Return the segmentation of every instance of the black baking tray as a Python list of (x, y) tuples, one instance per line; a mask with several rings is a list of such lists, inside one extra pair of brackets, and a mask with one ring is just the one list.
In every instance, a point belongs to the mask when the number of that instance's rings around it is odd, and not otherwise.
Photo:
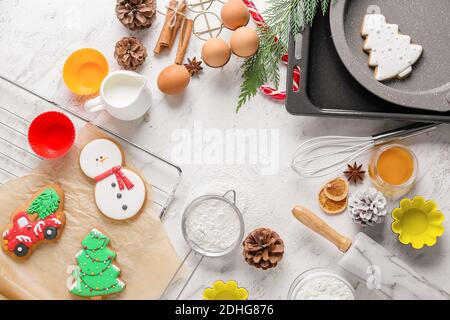
[(290, 35), (288, 70), (294, 70), (295, 65), (300, 67), (300, 89), (295, 93), (292, 88), (293, 78), (293, 72), (287, 72), (287, 90), (286, 108), (288, 112), (294, 115), (339, 117), (346, 118), (393, 119), (399, 120), (429, 122), (450, 122), (450, 112), (427, 111), (393, 104), (374, 95), (359, 84), (348, 71), (340, 59), (334, 46), (330, 29), (329, 16), (318, 15), (315, 19), (312, 27), (308, 27), (299, 35)]

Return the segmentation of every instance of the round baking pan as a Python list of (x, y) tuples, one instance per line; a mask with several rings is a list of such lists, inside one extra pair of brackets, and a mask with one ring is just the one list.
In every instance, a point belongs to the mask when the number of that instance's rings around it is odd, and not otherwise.
[[(330, 24), (332, 37), (339, 56), (348, 70), (357, 81), (367, 89), (379, 97), (388, 101), (402, 106), (443, 112), (450, 110), (450, 14), (450, 0), (337, 0), (332, 6), (330, 12)], [(368, 62), (369, 56), (363, 49), (364, 39), (361, 35), (361, 28), (364, 17), (369, 8), (375, 12), (378, 8), (381, 14), (385, 15), (388, 23), (397, 24), (400, 32), (411, 37), (411, 42), (422, 45), (423, 49), (423, 54), (413, 66), (409, 77), (399, 80), (395, 79), (382, 82), (375, 80), (374, 69), (369, 67)]]

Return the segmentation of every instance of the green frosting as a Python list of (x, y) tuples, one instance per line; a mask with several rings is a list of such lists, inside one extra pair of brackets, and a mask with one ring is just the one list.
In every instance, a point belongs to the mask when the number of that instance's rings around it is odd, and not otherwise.
[(35, 214), (37, 213), (40, 219), (45, 219), (45, 218), (58, 210), (60, 202), (60, 198), (57, 192), (52, 188), (48, 188), (43, 191), (31, 204), (27, 211), (28, 214)]
[(84, 297), (90, 297), (101, 296), (121, 292), (125, 288), (125, 284), (119, 279), (120, 273), (120, 269), (112, 263), (116, 256), (116, 253), (107, 247), (110, 239), (94, 228), (90, 233), (82, 242), (83, 249), (78, 253), (76, 257), (79, 268), (71, 274), (77, 280), (70, 290), (72, 294)]

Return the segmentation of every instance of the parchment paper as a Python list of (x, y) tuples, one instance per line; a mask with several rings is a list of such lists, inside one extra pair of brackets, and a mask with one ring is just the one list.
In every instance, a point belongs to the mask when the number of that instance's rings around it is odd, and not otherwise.
[[(72, 299), (77, 298), (69, 293), (66, 284), (69, 274), (67, 270), (70, 265), (76, 265), (75, 254), (81, 250), (81, 241), (94, 226), (111, 238), (111, 248), (117, 252), (117, 258), (115, 262), (121, 269), (121, 277), (126, 284), (125, 290), (119, 294), (107, 298), (130, 299), (155, 299), (160, 296), (179, 266), (180, 262), (159, 219), (152, 213), (151, 188), (147, 181), (147, 198), (142, 211), (135, 218), (125, 221), (114, 221), (101, 214), (95, 205), (94, 198), (94, 182), (83, 174), (79, 167), (79, 154), (82, 147), (94, 138), (109, 137), (93, 125), (87, 124), (77, 135), (76, 143), (69, 153), (61, 159), (44, 161), (27, 176), (10, 181), (0, 188), (0, 227), (10, 224), (10, 215), (40, 188), (55, 181), (61, 185), (65, 193), (65, 202), (66, 224), (61, 238), (55, 242), (41, 244), (27, 259), (19, 261), (12, 259), (0, 248), (0, 295), (10, 299)], [(140, 173), (127, 162), (127, 167)]]

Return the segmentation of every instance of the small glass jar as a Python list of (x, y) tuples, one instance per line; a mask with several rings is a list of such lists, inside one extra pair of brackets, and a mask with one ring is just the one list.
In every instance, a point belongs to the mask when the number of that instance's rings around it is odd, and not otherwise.
[[(386, 196), (393, 198), (398, 198), (409, 192), (413, 187), (416, 181), (418, 174), (418, 163), (417, 158), (413, 151), (405, 145), (397, 144), (389, 144), (378, 147), (373, 153), (369, 165), (369, 175), (371, 179), (374, 186)], [(411, 158), (413, 165), (413, 170), (410, 177), (404, 182), (400, 184), (393, 184), (386, 181), (381, 177), (378, 169), (378, 165), (380, 157), (383, 153), (392, 148), (399, 148), (407, 152)]]
[[(337, 272), (331, 269), (325, 268), (312, 268), (302, 273), (295, 279), (291, 285), (289, 290), (287, 300), (307, 300), (299, 298), (299, 292), (305, 284), (314, 279), (319, 277), (323, 277), (332, 278), (337, 280), (341, 282), (348, 289), (347, 293), (349, 294), (345, 297), (340, 297), (336, 296), (333, 300), (355, 300), (356, 298), (355, 291), (352, 285), (343, 277)], [(329, 297), (329, 300), (333, 298)]]

